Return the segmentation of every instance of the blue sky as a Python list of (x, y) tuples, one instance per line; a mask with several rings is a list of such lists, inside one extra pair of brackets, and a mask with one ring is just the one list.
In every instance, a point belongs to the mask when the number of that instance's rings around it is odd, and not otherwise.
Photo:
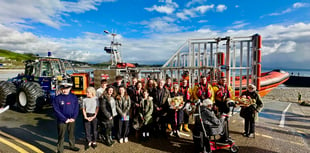
[(310, 0), (258, 0), (254, 1), (236, 0), (65, 0), (0, 0), (0, 48), (22, 53), (34, 53), (46, 56), (48, 50), (53, 51), (53, 56), (94, 63), (108, 61), (110, 56), (102, 49), (110, 43), (111, 37), (102, 31), (106, 30), (117, 33), (117, 40), (122, 43), (122, 56), (125, 61), (144, 64), (164, 63), (187, 39), (191, 38), (237, 36), (249, 36), (257, 33), (263, 36), (263, 67), (280, 68), (308, 68), (310, 55), (309, 49), (310, 45)]

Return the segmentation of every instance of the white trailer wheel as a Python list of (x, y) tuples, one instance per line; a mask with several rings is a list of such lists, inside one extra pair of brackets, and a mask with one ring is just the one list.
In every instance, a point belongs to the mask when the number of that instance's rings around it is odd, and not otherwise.
[(25, 107), (27, 104), (27, 97), (24, 91), (21, 91), (18, 96), (19, 100), (19, 102), (20, 106)]

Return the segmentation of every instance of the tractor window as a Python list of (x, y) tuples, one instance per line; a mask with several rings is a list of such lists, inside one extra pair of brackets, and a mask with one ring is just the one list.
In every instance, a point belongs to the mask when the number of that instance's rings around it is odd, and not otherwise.
[(39, 76), (39, 63), (34, 63), (36, 64), (33, 64), (32, 68), (33, 66), (33, 70), (31, 74), (29, 75), (35, 76)]
[(29, 64), (27, 64), (25, 70), (25, 75), (31, 75), (33, 72), (33, 65)]
[(53, 72), (53, 74), (57, 76), (61, 75), (61, 70), (60, 63), (57, 61), (52, 61), (51, 64)]
[(63, 62), (65, 70), (67, 74), (71, 74), (76, 72), (74, 68), (73, 67), (70, 62), (66, 61), (64, 61), (64, 64)]
[(42, 64), (41, 67), (41, 76), (51, 76), (52, 75), (52, 71), (51, 66), (49, 61), (42, 61), (41, 64)]

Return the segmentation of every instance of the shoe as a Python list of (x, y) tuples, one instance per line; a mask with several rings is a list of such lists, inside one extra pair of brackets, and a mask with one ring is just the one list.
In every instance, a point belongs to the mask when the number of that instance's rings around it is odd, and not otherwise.
[(91, 142), (89, 142), (89, 143), (85, 145), (85, 150), (88, 150), (90, 148), (91, 144)]
[(252, 133), (248, 134), (248, 137), (251, 138), (255, 138), (255, 133)]
[(248, 137), (248, 133), (244, 132), (242, 135), (245, 137)]
[(120, 144), (121, 142), (121, 145), (124, 141), (122, 137), (119, 141)]
[(231, 139), (227, 138), (228, 139), (221, 138), (217, 140), (217, 142), (224, 143), (229, 143), (233, 142)]
[(106, 140), (105, 144), (110, 147), (110, 146), (114, 145), (108, 140)]
[(190, 132), (190, 129), (188, 128), (188, 124), (184, 124), (184, 126), (183, 131), (188, 132)]
[(179, 133), (179, 131), (174, 131), (174, 136), (178, 138), (180, 138)]
[(115, 141), (111, 139), (110, 138), (110, 143), (113, 144), (115, 143)]
[(125, 137), (124, 142), (127, 143), (128, 141), (128, 137)]
[(94, 147), (94, 150), (97, 146), (96, 142), (93, 142), (91, 145), (93, 149)]
[(69, 149), (76, 152), (80, 150), (80, 149), (76, 147), (72, 147)]

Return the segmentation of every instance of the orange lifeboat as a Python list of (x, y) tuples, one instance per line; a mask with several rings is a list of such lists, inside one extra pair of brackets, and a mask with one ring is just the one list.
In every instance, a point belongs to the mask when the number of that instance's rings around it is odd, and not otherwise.
[(134, 68), (137, 66), (131, 63), (117, 63), (116, 67), (119, 68), (124, 68), (128, 67), (130, 68)]
[[(278, 69), (267, 72), (261, 73), (261, 75), (258, 79), (258, 81), (260, 85), (258, 88), (259, 95), (262, 97), (269, 93), (271, 90), (277, 87), (289, 79), (289, 73)], [(240, 84), (240, 78), (238, 77), (237, 76), (235, 80), (236, 88), (235, 95), (238, 96), (239, 96), (239, 89), (238, 85)], [(246, 91), (246, 78), (247, 77), (243, 76), (241, 82), (242, 80), (242, 92), (245, 91)], [(250, 78), (249, 83), (251, 83), (251, 79)]]

